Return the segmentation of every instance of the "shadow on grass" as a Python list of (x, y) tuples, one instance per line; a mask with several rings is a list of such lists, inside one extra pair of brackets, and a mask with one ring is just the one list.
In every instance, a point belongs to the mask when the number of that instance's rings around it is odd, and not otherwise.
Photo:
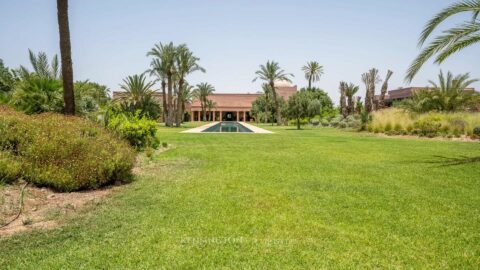
[(432, 156), (437, 160), (428, 161), (425, 163), (436, 164), (437, 164), (441, 166), (450, 166), (475, 163), (480, 163), (480, 156), (468, 157), (469, 156), (450, 157), (440, 156), (436, 155), (438, 156)]

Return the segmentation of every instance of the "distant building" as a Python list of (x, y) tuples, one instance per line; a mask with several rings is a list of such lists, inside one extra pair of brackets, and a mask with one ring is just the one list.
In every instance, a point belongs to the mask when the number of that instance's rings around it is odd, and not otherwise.
[[(384, 101), (386, 106), (388, 107), (392, 106), (394, 102), (399, 101), (410, 98), (412, 97), (414, 92), (427, 90), (430, 88), (426, 87), (410, 87), (406, 88), (399, 88), (395, 90), (389, 90), (385, 96), (385, 100)], [(379, 99), (380, 95), (375, 95), (374, 99), (376, 103)], [(475, 91), (475, 89), (473, 88), (466, 88), (465, 91)]]
[[(207, 109), (207, 119), (215, 121), (252, 121), (253, 119), (251, 114), (252, 104), (263, 93), (214, 93), (207, 98), (213, 101), (217, 105), (212, 109), (211, 116)], [(282, 81), (276, 83), (276, 92), (278, 96), (283, 97), (286, 101), (291, 96), (297, 92), (297, 86), (287, 82)], [(196, 100), (189, 104), (187, 104), (186, 109), (190, 116), (190, 121), (201, 121), (203, 118), (200, 101)], [(162, 106), (162, 93), (156, 92), (154, 95), (155, 100)], [(119, 99), (123, 95), (123, 91), (113, 91), (113, 99)]]

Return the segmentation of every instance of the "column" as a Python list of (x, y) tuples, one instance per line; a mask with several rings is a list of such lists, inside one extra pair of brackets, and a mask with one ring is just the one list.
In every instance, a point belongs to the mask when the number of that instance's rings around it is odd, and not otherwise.
[(239, 111), (237, 111), (236, 114), (236, 120), (238, 123), (239, 119)]
[(219, 120), (220, 121), (224, 120), (223, 119), (223, 117), (222, 113), (224, 112), (220, 111)]
[(191, 111), (190, 114), (190, 121), (193, 122), (194, 120), (194, 111)]
[(214, 123), (216, 119), (216, 111), (211, 112), (213, 113), (213, 118), (212, 119)]
[(244, 122), (248, 121), (246, 119), (246, 113), (247, 112), (243, 111), (243, 122)]
[(201, 120), (201, 111), (196, 112), (198, 113), (198, 119), (197, 117), (199, 123)]

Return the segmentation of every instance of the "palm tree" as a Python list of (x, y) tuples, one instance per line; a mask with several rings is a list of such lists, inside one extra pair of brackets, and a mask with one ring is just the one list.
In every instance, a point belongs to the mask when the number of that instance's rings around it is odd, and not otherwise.
[(388, 82), (392, 75), (393, 75), (393, 71), (389, 70), (388, 69), (386, 77), (383, 83), (381, 90), (381, 92), (378, 103), (378, 108), (380, 108), (380, 109), (385, 107), (385, 103), (384, 103), (386, 92), (387, 94), (388, 86)]
[(369, 113), (374, 110), (374, 102), (375, 88), (376, 84), (380, 82), (380, 78), (378, 74), (378, 69), (372, 68), (367, 72), (363, 74), (362, 75), (362, 80), (364, 83), (366, 87), (365, 105), (365, 111)]
[(182, 118), (182, 122), (183, 121), (183, 117), (187, 103), (191, 103), (194, 97), (193, 95), (194, 89), (195, 88), (187, 83), (185, 83), (181, 92), (181, 94), (179, 97), (179, 99), (181, 103)]
[(59, 30), (60, 42), (60, 49), (62, 66), (63, 93), (65, 105), (65, 114), (71, 115), (75, 115), (75, 102), (73, 80), (73, 73), (71, 53), (70, 34), (69, 28), (68, 11), (68, 0), (57, 0), (57, 10)]
[(213, 120), (212, 115), (212, 111), (215, 107), (216, 109), (217, 103), (212, 100), (207, 100), (206, 103), (206, 108), (208, 109), (209, 117), (209, 121), (212, 121)]
[(319, 81), (321, 76), (324, 72), (323, 71), (323, 66), (321, 66), (318, 62), (314, 61), (309, 61), (305, 66), (301, 67), (305, 74), (305, 77), (308, 81), (308, 88), (312, 88), (312, 82)]
[[(199, 58), (195, 57), (192, 52), (188, 49), (186, 45), (181, 45), (177, 48), (177, 52), (175, 60), (178, 79), (178, 90), (179, 88), (178, 96), (183, 96), (182, 92), (184, 88), (185, 81), (185, 77), (189, 74), (198, 71), (205, 72), (205, 69), (198, 64)], [(180, 126), (183, 117), (183, 103), (178, 101), (177, 105), (177, 109), (176, 126)]]
[(159, 60), (161, 64), (162, 70), (166, 79), (167, 87), (168, 91), (166, 99), (167, 101), (167, 116), (165, 122), (166, 126), (172, 126), (175, 114), (174, 115), (173, 98), (173, 78), (176, 73), (175, 64), (175, 60), (177, 52), (177, 49), (172, 42), (165, 44), (160, 43), (155, 45), (146, 55), (155, 57)]
[(288, 77), (293, 77), (293, 74), (287, 73), (282, 69), (280, 67), (278, 63), (273, 61), (267, 61), (266, 65), (260, 65), (260, 69), (255, 72), (257, 76), (253, 81), (260, 79), (266, 82), (270, 87), (272, 93), (272, 97), (275, 103), (276, 116), (277, 125), (281, 125), (281, 113), (279, 103), (276, 92), (275, 87), (275, 81), (283, 81), (292, 82)]
[(354, 112), (354, 96), (359, 90), (359, 86), (352, 84), (354, 83), (350, 83), (347, 85), (345, 85), (345, 95), (347, 99), (347, 108), (348, 114), (353, 114)]
[(339, 91), (340, 89), (340, 110), (343, 117), (347, 117), (348, 113), (348, 111), (346, 103), (346, 89), (348, 85), (346, 82), (342, 81), (341, 83), (340, 81)]
[(208, 96), (212, 94), (215, 90), (215, 88), (211, 85), (208, 83), (204, 82), (196, 85), (196, 89), (194, 91), (194, 97), (199, 100), (201, 104), (201, 108), (203, 115), (203, 121), (206, 121), (206, 108)]
[(147, 82), (146, 79), (145, 74), (138, 75), (128, 76), (123, 80), (123, 84), (120, 85), (121, 89), (125, 90), (125, 94), (121, 96), (120, 100), (126, 104), (135, 108), (141, 107), (146, 99), (150, 98), (154, 92), (152, 89), (154, 82)]
[(165, 67), (160, 59), (156, 58), (151, 60), (151, 65), (150, 63), (151, 68), (149, 71), (151, 75), (155, 75), (160, 82), (161, 82), (162, 96), (162, 118), (165, 123), (166, 123), (167, 114), (168, 108), (167, 110), (167, 105), (166, 82), (167, 78), (166, 73), (167, 73)]
[(271, 90), (269, 84), (265, 83), (263, 84), (262, 85), (262, 89), (264, 93), (265, 99), (265, 104), (264, 111), (265, 115), (264, 122), (267, 123), (268, 123), (269, 116), (270, 114), (269, 97), (270, 96), (272, 91)]
[(405, 101), (402, 105), (405, 108), (415, 112), (442, 111), (454, 112), (466, 108), (474, 102), (475, 92), (467, 89), (471, 84), (478, 81), (478, 79), (470, 79), (469, 73), (462, 74), (455, 76), (450, 72), (447, 73), (446, 78), (442, 70), (438, 76), (438, 83), (429, 80), (431, 87), (421, 90), (415, 91), (411, 99)]
[(425, 25), (418, 42), (419, 47), (423, 46), (427, 40), (432, 34), (435, 29), (443, 22), (449, 18), (460, 13), (472, 13), (472, 19), (454, 27), (443, 31), (442, 34), (434, 38), (429, 45), (425, 47), (412, 63), (407, 72), (405, 80), (411, 82), (420, 69), (428, 60), (436, 55), (434, 63), (438, 64), (442, 63), (453, 54), (465, 48), (480, 42), (480, 23), (477, 19), (480, 12), (480, 0), (462, 0), (451, 5), (438, 13)]

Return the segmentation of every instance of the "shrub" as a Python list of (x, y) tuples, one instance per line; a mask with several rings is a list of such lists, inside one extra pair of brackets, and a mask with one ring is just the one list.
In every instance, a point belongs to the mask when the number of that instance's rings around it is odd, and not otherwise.
[(347, 128), (348, 126), (348, 122), (345, 120), (343, 120), (339, 122), (338, 125), (339, 128)]
[(118, 181), (130, 181), (135, 158), (135, 153), (127, 144), (96, 124), (84, 119), (76, 117), (70, 117), (52, 113), (29, 116), (6, 108), (0, 108), (0, 148), (2, 155), (18, 161), (21, 167), (21, 178), (40, 186), (48, 186), (60, 191), (70, 191), (95, 188)]
[(343, 120), (343, 116), (341, 115), (337, 115), (339, 116), (336, 116), (330, 120), (330, 125), (334, 127), (338, 127), (340, 122)]
[(137, 115), (127, 114), (116, 114), (110, 118), (107, 127), (120, 137), (126, 140), (134, 147), (139, 150), (149, 147), (154, 148), (154, 149), (158, 148), (159, 142), (158, 138), (156, 137), (157, 125), (155, 121), (151, 120), (146, 117), (141, 117)]
[(321, 122), (317, 119), (312, 119), (310, 120), (310, 124), (312, 124), (314, 126), (318, 126), (320, 123)]
[(10, 183), (18, 179), (21, 175), (21, 166), (19, 162), (10, 153), (2, 151), (0, 151), (0, 183)]
[(441, 124), (438, 119), (429, 117), (424, 117), (426, 118), (421, 119), (416, 122), (415, 123), (416, 129), (417, 127), (419, 131), (419, 135), (423, 136), (432, 137), (437, 136), (440, 130), (441, 126)]
[(329, 122), (327, 119), (321, 119), (321, 124), (324, 128), (325, 127), (329, 126), (330, 123)]
[(476, 137), (480, 137), (480, 126), (478, 126), (474, 128), (473, 131), (473, 135), (478, 136)]
[(391, 122), (387, 122), (387, 123), (384, 128), (384, 131), (387, 132), (392, 130), (392, 126)]

